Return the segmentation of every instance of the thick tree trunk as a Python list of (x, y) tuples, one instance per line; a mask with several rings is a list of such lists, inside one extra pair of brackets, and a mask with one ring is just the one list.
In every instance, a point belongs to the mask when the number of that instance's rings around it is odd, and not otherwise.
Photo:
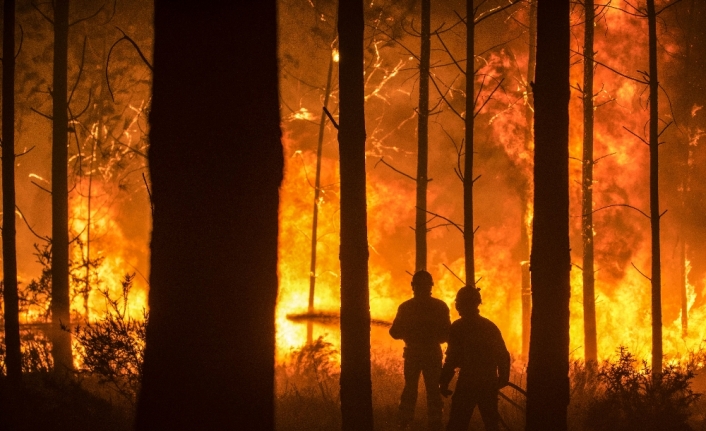
[(429, 110), (429, 85), (430, 63), (430, 30), (431, 0), (421, 0), (421, 38), (419, 96), (418, 121), (418, 150), (416, 188), (416, 212), (415, 233), (416, 255), (415, 271), (427, 270), (427, 213), (428, 159), (428, 132)]
[(68, 126), (67, 85), (68, 63), (69, 0), (57, 0), (54, 5), (54, 46), (53, 87), (52, 91), (53, 101), (52, 171), (52, 263), (51, 267), (52, 283), (52, 300), (51, 304), (52, 322), (52, 352), (55, 370), (62, 372), (73, 369), (70, 333), (60, 327), (70, 327), (69, 257), (68, 224)]
[(339, 75), (340, 101), (340, 127), (338, 135), (340, 159), (340, 221), (341, 303), (341, 363), (340, 392), (342, 419), (342, 430), (347, 431), (364, 431), (373, 429), (371, 371), (370, 354), (370, 321), (368, 271), (368, 258), (365, 153), (366, 139), (364, 101), (363, 36), (364, 32), (363, 3), (356, 0), (339, 0), (338, 20), (340, 54)]
[(527, 377), (527, 392), (526, 429), (532, 431), (567, 430), (567, 408), (569, 401), (569, 381), (568, 377), (570, 273), (571, 268), (569, 238), (569, 171), (568, 167), (569, 121), (568, 105), (570, 96), (569, 77), (570, 32), (569, 23), (570, 2), (566, 0), (542, 0), (538, 2), (537, 45), (537, 67), (535, 85), (535, 163), (534, 170), (535, 194), (531, 264), (532, 301), (531, 339)]
[[(529, 221), (533, 214), (530, 205), (531, 192), (529, 188), (531, 183), (529, 177), (523, 182), (525, 187), (520, 194), (522, 213), (520, 227), (521, 231), (520, 235), (522, 283), (521, 288), (522, 312), (522, 357), (526, 362), (529, 352), (531, 317), (531, 280), (529, 268), (530, 252), (530, 227)], [(528, 27), (529, 41), (527, 80), (527, 103), (525, 113), (526, 126), (525, 133), (525, 145), (528, 151), (533, 151), (534, 141), (532, 130), (534, 110), (534, 98), (532, 86), (535, 78), (536, 54), (536, 24), (537, 0), (530, 0), (529, 9), (529, 23)]]
[(277, 288), (278, 209), (283, 163), (279, 118), (276, 1), (252, 3), (217, 0), (197, 6), (191, 3), (156, 0), (154, 14), (155, 33), (153, 101), (150, 116), (150, 169), (154, 206), (149, 303), (150, 313), (142, 385), (136, 416), (136, 430), (179, 429), (202, 430), (231, 429), (274, 430), (275, 311)]
[(647, 0), (649, 47), (649, 62), (650, 96), (649, 103), (650, 109), (649, 132), (650, 166), (650, 213), (652, 238), (651, 242), (652, 260), (651, 290), (652, 310), (652, 368), (656, 376), (661, 375), (663, 350), (662, 343), (661, 278), (659, 189), (658, 169), (659, 163), (658, 153), (659, 139), (658, 95), (659, 87), (657, 61), (656, 15), (654, 0)]
[(597, 351), (595, 296), (594, 247), (593, 222), (593, 197), (592, 193), (594, 161), (593, 157), (594, 107), (593, 99), (594, 85), (594, 23), (595, 17), (594, 0), (584, 0), (585, 14), (584, 49), (584, 66), (583, 111), (584, 129), (583, 138), (582, 181), (582, 202), (583, 278), (584, 339), (585, 362), (591, 361), (596, 362), (598, 358)]
[(474, 152), (474, 125), (475, 103), (475, 56), (474, 43), (475, 37), (474, 4), (473, 0), (467, 0), (467, 20), (466, 75), (465, 134), (464, 138), (465, 142), (464, 173), (463, 179), (464, 239), (466, 283), (469, 286), (475, 286), (474, 230), (473, 197), (474, 174), (473, 170)]
[(21, 360), (19, 326), (19, 315), (17, 269), (16, 242), (15, 189), (14, 167), (15, 161), (14, 129), (15, 111), (14, 103), (15, 65), (15, 0), (4, 0), (3, 39), (3, 55), (2, 118), (2, 172), (3, 216), (2, 236), (3, 254), (3, 295), (5, 346), (5, 356), (6, 374), (8, 381), (16, 385), (21, 382)]

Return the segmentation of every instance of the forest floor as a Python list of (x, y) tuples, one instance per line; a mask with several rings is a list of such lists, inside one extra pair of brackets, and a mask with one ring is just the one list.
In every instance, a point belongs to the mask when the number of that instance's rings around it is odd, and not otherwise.
[[(571, 403), (568, 408), (569, 431), (706, 431), (706, 397), (698, 395), (706, 393), (706, 371), (688, 372), (686, 368), (674, 368), (664, 374), (664, 383), (657, 387), (650, 382), (651, 375), (626, 351), (613, 361), (604, 363), (600, 368), (588, 369), (581, 361), (571, 363), (570, 376)], [(290, 353), (290, 363), (277, 366), (277, 402), (276, 409), (277, 431), (326, 431), (340, 429), (339, 371), (336, 352), (331, 345), (320, 339), (311, 345)], [(402, 358), (382, 354), (372, 356), (372, 369), (374, 424), (376, 431), (399, 430), (397, 408), (404, 383)], [(501, 429), (513, 431), (524, 430), (525, 396), (508, 386), (501, 391), (506, 397), (500, 397), (499, 408), (503, 423)], [(423, 383), (420, 381), (415, 420), (410, 431), (426, 431), (426, 396)], [(470, 430), (485, 430), (477, 409), (472, 418)], [(513, 370), (511, 381), (524, 388), (524, 370)], [(444, 399), (444, 422), (447, 422), (451, 399)]]
[[(595, 371), (588, 370), (580, 361), (571, 365), (571, 403), (568, 410), (569, 431), (616, 431), (706, 431), (706, 397), (697, 395), (706, 393), (706, 371), (691, 373), (678, 369), (665, 373), (665, 384), (656, 389), (650, 382), (649, 375), (641, 372), (635, 361), (627, 354)], [(15, 413), (21, 418), (18, 430), (125, 431), (132, 429), (135, 403), (100, 382), (98, 378), (83, 375), (61, 378), (49, 373), (25, 374), (22, 401)], [(280, 362), (276, 369), (276, 431), (335, 431), (341, 428), (339, 388), (339, 356), (333, 346), (320, 338), (312, 344), (290, 353), (286, 362)], [(388, 353), (372, 355), (372, 366), (374, 422), (376, 431), (398, 430), (397, 408), (404, 383), (401, 357)], [(499, 404), (505, 430), (520, 431), (524, 429), (524, 396), (512, 388), (504, 388), (503, 392), (512, 402), (501, 397)], [(426, 431), (426, 394), (420, 381), (416, 417), (410, 431)], [(524, 372), (515, 370), (510, 380), (524, 388)], [(473, 416), (470, 430), (484, 430), (478, 411)], [(444, 413), (446, 422), (451, 399), (444, 399)], [(7, 418), (7, 411), (0, 411), (0, 418)], [(614, 391), (606, 389), (612, 384)], [(0, 422), (0, 429), (6, 429)]]

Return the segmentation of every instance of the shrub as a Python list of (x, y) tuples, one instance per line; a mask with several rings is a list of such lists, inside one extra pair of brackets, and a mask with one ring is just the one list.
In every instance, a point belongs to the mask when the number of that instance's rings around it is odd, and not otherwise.
[(589, 403), (585, 424), (588, 430), (598, 430), (627, 431), (633, 430), (650, 431), (681, 431), (692, 430), (687, 423), (691, 413), (690, 408), (699, 398), (701, 394), (694, 393), (690, 386), (695, 375), (692, 368), (688, 366), (682, 368), (671, 365), (664, 369), (660, 379), (656, 379), (654, 374), (644, 361), (639, 369), (635, 357), (624, 348), (620, 346), (617, 361), (604, 363), (597, 375), (599, 381), (604, 392)]
[(126, 309), (135, 274), (126, 274), (122, 281), (122, 296), (114, 299), (107, 290), (102, 291), (108, 305), (108, 311), (103, 318), (95, 322), (89, 322), (83, 326), (77, 325), (73, 331), (75, 341), (78, 345), (78, 351), (81, 363), (80, 372), (88, 373), (97, 376), (100, 384), (107, 385), (131, 403), (135, 402), (140, 386), (144, 354), (146, 325), (148, 320), (148, 313), (143, 311), (143, 319), (135, 319), (127, 315)]

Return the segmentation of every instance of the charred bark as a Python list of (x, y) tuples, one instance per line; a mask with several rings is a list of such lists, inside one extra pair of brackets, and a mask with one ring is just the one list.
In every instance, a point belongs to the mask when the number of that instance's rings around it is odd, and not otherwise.
[(340, 221), (341, 303), (341, 365), (340, 388), (342, 427), (344, 431), (364, 431), (373, 429), (371, 369), (370, 356), (370, 309), (369, 304), (367, 223), (365, 149), (366, 136), (364, 102), (364, 57), (363, 42), (364, 30), (363, 3), (355, 0), (340, 0), (338, 11), (338, 26), (340, 53), (339, 76), (340, 100), (340, 120), (338, 137), (340, 158)]
[(647, 8), (649, 47), (649, 85), (650, 91), (649, 104), (650, 108), (649, 131), (650, 171), (650, 209), (652, 262), (651, 266), (652, 336), (652, 369), (656, 376), (661, 375), (663, 350), (662, 341), (661, 277), (660, 225), (659, 194), (659, 185), (658, 170), (659, 166), (658, 95), (659, 88), (657, 58), (656, 14), (654, 0), (647, 0)]
[[(530, 205), (531, 193), (530, 188), (531, 180), (527, 177), (523, 182), (523, 188), (520, 192), (520, 199), (522, 208), (520, 226), (521, 267), (522, 275), (521, 293), (522, 309), (522, 356), (526, 362), (528, 357), (530, 340), (531, 310), (531, 280), (529, 268), (530, 252), (530, 227), (529, 221), (531, 214)], [(530, 0), (529, 9), (529, 24), (528, 28), (529, 40), (529, 45), (527, 79), (527, 85), (526, 89), (527, 97), (525, 116), (526, 127), (525, 132), (525, 143), (527, 151), (532, 151), (534, 140), (532, 131), (534, 110), (533, 98), (534, 98), (532, 86), (535, 78), (536, 56), (536, 22), (537, 0)]]
[(567, 408), (569, 401), (569, 381), (568, 377), (570, 272), (571, 267), (569, 237), (569, 110), (569, 67), (570, 37), (569, 16), (570, 2), (566, 0), (543, 0), (538, 3), (537, 39), (537, 65), (535, 85), (535, 121), (534, 212), (531, 261), (532, 307), (530, 346), (527, 380), (526, 430), (567, 430)]
[(67, 97), (69, 10), (69, 0), (57, 0), (54, 5), (54, 53), (52, 98), (53, 102), (52, 167), (52, 262), (51, 266), (52, 286), (51, 312), (52, 316), (52, 353), (55, 371), (62, 372), (73, 369), (70, 332), (61, 328), (70, 326), (69, 258), (68, 215), (68, 103)]
[(15, 386), (19, 385), (22, 377), (19, 326), (19, 307), (17, 273), (16, 238), (15, 193), (15, 173), (14, 134), (15, 112), (14, 102), (15, 94), (14, 88), (15, 80), (15, 0), (4, 0), (3, 37), (3, 64), (2, 109), (2, 173), (3, 213), (2, 239), (3, 255), (3, 295), (6, 375), (9, 382)]
[(142, 385), (136, 416), (135, 430), (178, 429), (243, 429), (274, 430), (275, 307), (277, 294), (278, 196), (283, 167), (278, 94), (276, 1), (249, 3), (218, 0), (195, 7), (191, 3), (156, 0), (154, 12), (155, 35), (153, 101), (150, 116), (150, 170), (154, 208), (149, 301), (150, 313)]
[(583, 278), (584, 339), (584, 346), (585, 362), (597, 361), (597, 347), (595, 297), (594, 246), (593, 223), (593, 172), (594, 160), (593, 155), (594, 139), (593, 135), (594, 129), (594, 30), (595, 13), (594, 0), (585, 0), (584, 57), (583, 117), (584, 122), (583, 141), (582, 176), (582, 208)]
[(429, 104), (430, 46), (430, 30), (431, 0), (421, 0), (421, 38), (419, 96), (418, 119), (418, 148), (416, 190), (416, 210), (415, 233), (416, 256), (415, 271), (426, 270), (427, 264), (427, 226), (426, 219), (428, 175), (428, 138)]
[(466, 57), (467, 61), (466, 72), (465, 133), (464, 137), (465, 143), (464, 171), (463, 180), (464, 238), (466, 285), (475, 287), (475, 264), (474, 241), (475, 233), (473, 207), (473, 196), (474, 174), (473, 170), (474, 154), (474, 130), (475, 108), (475, 51), (474, 47), (475, 41), (475, 29), (474, 4), (473, 0), (466, 0), (467, 12), (467, 34)]

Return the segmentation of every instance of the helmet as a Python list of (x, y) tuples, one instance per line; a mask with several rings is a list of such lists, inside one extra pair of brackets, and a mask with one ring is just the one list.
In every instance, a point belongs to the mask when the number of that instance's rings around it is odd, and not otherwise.
[(466, 304), (475, 307), (481, 304), (482, 302), (480, 291), (481, 290), (472, 286), (464, 286), (457, 292), (456, 299), (456, 303), (462, 306)]
[(420, 270), (415, 273), (412, 278), (412, 286), (419, 285), (426, 285), (433, 286), (434, 282), (432, 277), (430, 273), (424, 270)]

